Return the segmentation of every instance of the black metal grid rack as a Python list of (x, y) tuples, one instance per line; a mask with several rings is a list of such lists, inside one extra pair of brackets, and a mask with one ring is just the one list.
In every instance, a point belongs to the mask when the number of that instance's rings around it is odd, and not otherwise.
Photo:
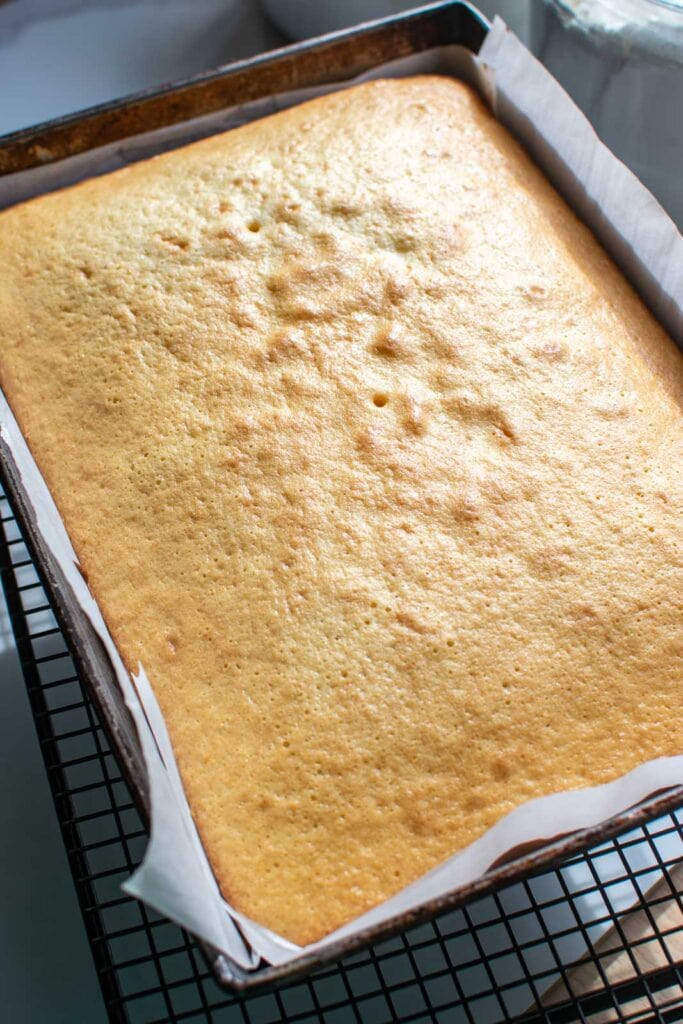
[(683, 811), (659, 819), (541, 874), (353, 956), (310, 977), (265, 995), (235, 997), (218, 988), (195, 942), (184, 931), (122, 894), (119, 886), (142, 857), (147, 834), (74, 666), (8, 502), (0, 490), (0, 570), (32, 709), (83, 916), (110, 1020), (132, 1024), (203, 1021), (251, 1024), (386, 1024), (415, 1022), (489, 1024), (507, 1021), (607, 1024), (683, 1021), (683, 933)]

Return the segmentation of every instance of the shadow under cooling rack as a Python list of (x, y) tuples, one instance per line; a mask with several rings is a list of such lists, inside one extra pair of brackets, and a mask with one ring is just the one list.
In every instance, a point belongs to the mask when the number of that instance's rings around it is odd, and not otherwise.
[(195, 942), (184, 931), (122, 894), (119, 886), (143, 856), (147, 835), (97, 717), (84, 691), (8, 502), (0, 493), (3, 535), (0, 539), (0, 569), (32, 709), (90, 943), (111, 1021), (141, 1024), (182, 1021), (257, 1024), (388, 1024), (413, 1022), (491, 1024), (506, 1021), (581, 1022), (683, 1022), (683, 811), (668, 815), (572, 859), (560, 866), (350, 957), (339, 964), (269, 994), (246, 997), (229, 996), (217, 986)]

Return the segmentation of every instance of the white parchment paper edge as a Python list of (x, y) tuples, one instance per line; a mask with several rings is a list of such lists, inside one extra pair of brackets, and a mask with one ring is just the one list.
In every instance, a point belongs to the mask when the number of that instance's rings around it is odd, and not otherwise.
[[(630, 172), (601, 145), (577, 107), (498, 19), (476, 58), (461, 47), (443, 47), (377, 68), (360, 79), (440, 72), (467, 79), (488, 99), (497, 115), (517, 135), (617, 259), (655, 313), (679, 342), (683, 342), (683, 238), (658, 204)], [(59, 563), (78, 602), (105, 645), (122, 692), (138, 729), (149, 777), (151, 836), (142, 865), (123, 888), (180, 924), (248, 970), (256, 967), (261, 959), (277, 965), (291, 961), (305, 951), (239, 914), (222, 899), (191, 816), (161, 713), (142, 665), (132, 679), (127, 673), (98, 608), (80, 572), (65, 528), (4, 398), (0, 394), (0, 433), (8, 444), (34, 508), (39, 531)], [(478, 879), (508, 851), (529, 841), (547, 839), (598, 824), (658, 791), (683, 783), (682, 756), (651, 761), (606, 786), (549, 796), (524, 804), (499, 822), (480, 839), (389, 900), (304, 950), (309, 953)], [(339, 84), (285, 94), (145, 135), (43, 168), (8, 176), (0, 181), (0, 207), (127, 164), (353, 83)]]

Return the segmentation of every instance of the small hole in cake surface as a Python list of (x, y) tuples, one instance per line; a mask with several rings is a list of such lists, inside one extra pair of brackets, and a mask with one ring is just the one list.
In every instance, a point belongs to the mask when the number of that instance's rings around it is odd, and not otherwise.
[(261, 226), (260, 222), (256, 220), (251, 220), (248, 225), (248, 230), (253, 233), (257, 233), (261, 231)]
[(389, 400), (389, 398), (387, 394), (380, 392), (373, 394), (373, 404), (378, 408), (382, 408), (386, 406)]
[(161, 240), (170, 247), (181, 250), (187, 250), (190, 244), (188, 239), (178, 236), (162, 235)]

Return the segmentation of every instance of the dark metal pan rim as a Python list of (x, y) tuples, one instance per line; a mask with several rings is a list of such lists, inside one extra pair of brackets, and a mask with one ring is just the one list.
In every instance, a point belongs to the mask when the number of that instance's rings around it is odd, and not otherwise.
[(440, 0), (429, 5), (256, 55), (175, 82), (141, 91), (0, 136), (0, 176), (42, 166), (127, 138), (280, 92), (351, 77), (379, 63), (448, 43), (458, 42), (477, 53), (490, 25), (466, 0)]

